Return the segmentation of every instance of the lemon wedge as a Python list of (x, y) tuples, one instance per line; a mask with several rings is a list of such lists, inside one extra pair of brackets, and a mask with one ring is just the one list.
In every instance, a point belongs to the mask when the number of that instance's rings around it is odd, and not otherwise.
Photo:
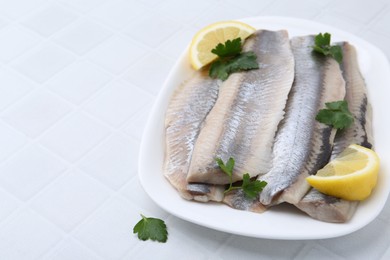
[(348, 200), (365, 200), (371, 193), (372, 189), (376, 186), (379, 167), (379, 159), (377, 155), (373, 150), (354, 144), (353, 144), (348, 147), (338, 156), (330, 162), (322, 169), (318, 171), (316, 175), (309, 176), (306, 179), (310, 185), (325, 194)]
[(256, 30), (256, 29), (249, 25), (238, 21), (226, 21), (214, 23), (205, 27), (198, 32), (196, 34), (193, 38), (190, 47), (190, 52), (189, 54), (192, 67), (197, 70), (210, 63), (218, 57), (210, 51), (220, 43), (224, 43), (228, 40), (232, 40), (241, 37), (242, 42)]

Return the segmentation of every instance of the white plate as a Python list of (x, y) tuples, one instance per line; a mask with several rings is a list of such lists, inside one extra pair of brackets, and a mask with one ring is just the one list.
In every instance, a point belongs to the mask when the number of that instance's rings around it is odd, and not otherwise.
[(256, 17), (241, 20), (259, 29), (267, 29), (272, 30), (287, 29), (290, 36), (313, 34), (321, 32), (329, 32), (332, 36), (332, 41), (349, 41), (357, 48), (359, 56), (359, 63), (368, 86), (369, 95), (374, 111), (374, 134), (376, 142), (376, 150), (381, 158), (381, 167), (378, 184), (371, 197), (360, 204), (355, 215), (348, 223), (339, 224), (327, 223), (315, 220), (300, 212), (292, 206), (282, 206), (274, 207), (264, 213), (260, 214), (232, 209), (224, 204), (212, 203), (203, 204), (182, 199), (179, 195), (163, 176), (162, 169), (164, 150), (164, 117), (168, 102), (173, 91), (183, 80), (187, 78), (191, 70), (187, 56), (187, 50), (185, 50), (170, 73), (159, 95), (150, 115), (142, 140), (139, 162), (139, 176), (142, 186), (150, 197), (163, 209), (178, 217), (203, 226), (230, 233), (253, 237), (275, 239), (317, 239), (335, 237), (351, 233), (363, 227), (372, 221), (382, 210), (389, 194), (390, 184), (388, 165), (390, 158), (390, 138), (387, 132), (389, 128), (389, 121), (386, 116), (390, 95), (390, 68), (387, 60), (382, 52), (374, 46), (355, 36), (332, 27), (311, 21), (280, 17)]

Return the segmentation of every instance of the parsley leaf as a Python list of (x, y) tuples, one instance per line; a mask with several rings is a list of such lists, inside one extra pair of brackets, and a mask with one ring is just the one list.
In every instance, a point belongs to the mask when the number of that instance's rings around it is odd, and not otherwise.
[(209, 72), (209, 76), (213, 78), (218, 78), (224, 81), (228, 78), (230, 74), (240, 71), (244, 70), (257, 69), (259, 68), (257, 61), (257, 56), (252, 52), (245, 52), (238, 55), (233, 58), (226, 60), (219, 59), (211, 64)]
[[(230, 184), (229, 188), (228, 189), (232, 190), (232, 175), (235, 162), (233, 158), (231, 156), (226, 163), (226, 165), (221, 158), (216, 158), (216, 162), (223, 172), (229, 176)], [(225, 192), (226, 194), (226, 191)]]
[(261, 181), (257, 180), (252, 181), (250, 180), (250, 176), (247, 172), (243, 176), (243, 180), (241, 186), (233, 186), (232, 179), (232, 174), (235, 162), (233, 158), (231, 156), (228, 161), (225, 163), (220, 158), (216, 158), (216, 161), (218, 165), (224, 173), (228, 175), (230, 179), (230, 183), (228, 189), (227, 189), (223, 192), (226, 193), (230, 191), (238, 189), (242, 189), (244, 193), (247, 197), (252, 199), (256, 197), (258, 193), (262, 191), (263, 189), (267, 184), (265, 181)]
[(330, 45), (331, 41), (331, 35), (328, 33), (323, 33), (325, 34), (319, 33), (315, 38), (315, 46), (321, 47), (325, 46)]
[(222, 170), (225, 173), (230, 177), (232, 176), (232, 172), (234, 167), (235, 162), (233, 158), (231, 156), (226, 163), (226, 164), (223, 162), (221, 158), (216, 158), (216, 161), (218, 165)]
[(245, 194), (248, 198), (255, 198), (259, 192), (261, 192), (263, 189), (267, 184), (267, 182), (263, 181), (256, 180), (252, 181), (250, 179), (250, 175), (247, 173), (246, 172), (243, 176), (243, 181), (242, 186), (241, 186)]
[(166, 243), (168, 234), (166, 225), (164, 221), (160, 219), (154, 218), (148, 218), (141, 214), (142, 219), (134, 226), (133, 231), (134, 234), (138, 233), (138, 238), (141, 240), (145, 241), (149, 239), (156, 241)]
[(219, 57), (228, 57), (235, 56), (239, 54), (240, 54), (242, 48), (241, 43), (241, 38), (237, 38), (233, 40), (228, 40), (224, 43), (226, 44), (219, 43), (211, 52), (215, 54)]
[(336, 45), (331, 45), (331, 35), (328, 33), (319, 33), (319, 34), (315, 36), (315, 45), (313, 46), (313, 50), (326, 56), (331, 56), (339, 63), (341, 63), (343, 58), (342, 50), (340, 46)]
[(257, 55), (253, 52), (241, 52), (242, 49), (241, 38), (235, 38), (237, 39), (227, 41), (223, 44), (219, 43), (211, 52), (220, 57), (211, 64), (209, 72), (209, 76), (213, 78), (218, 78), (224, 81), (228, 78), (230, 74), (240, 71), (244, 70), (257, 69), (259, 68), (257, 61)]
[(337, 129), (343, 129), (348, 127), (353, 123), (354, 119), (353, 115), (351, 113), (348, 108), (348, 104), (347, 101), (343, 100), (342, 101), (338, 101), (326, 103), (325, 104), (327, 108), (325, 109), (321, 109), (316, 116), (316, 120), (320, 122), (325, 124), (330, 125)]

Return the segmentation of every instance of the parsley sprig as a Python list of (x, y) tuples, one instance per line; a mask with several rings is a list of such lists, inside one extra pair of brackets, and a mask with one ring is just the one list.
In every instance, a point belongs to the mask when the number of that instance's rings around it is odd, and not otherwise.
[(337, 101), (333, 102), (325, 103), (326, 109), (321, 109), (318, 113), (316, 117), (316, 120), (320, 122), (325, 124), (330, 125), (337, 129), (342, 129), (347, 128), (353, 123), (354, 119), (353, 115), (351, 113), (348, 108), (348, 103), (344, 100), (340, 100), (342, 101)]
[(229, 77), (229, 75), (235, 72), (246, 70), (256, 69), (260, 68), (257, 62), (257, 57), (255, 53), (251, 51), (247, 52), (242, 52), (242, 47), (241, 38), (235, 38), (237, 39), (227, 41), (223, 44), (219, 43), (211, 52), (217, 55), (218, 59), (211, 64), (209, 72), (209, 76), (213, 78), (218, 78), (224, 81)]
[(138, 233), (138, 238), (141, 240), (145, 241), (149, 239), (156, 241), (165, 243), (167, 240), (168, 234), (166, 225), (164, 221), (160, 219), (156, 218), (146, 217), (145, 216), (141, 214), (142, 219), (134, 226), (133, 231), (134, 234)]
[(250, 176), (247, 172), (243, 176), (243, 180), (241, 186), (233, 186), (232, 180), (233, 170), (235, 162), (233, 158), (231, 156), (225, 164), (221, 158), (216, 158), (216, 162), (223, 172), (229, 176), (229, 185), (228, 189), (227, 189), (223, 192), (226, 193), (233, 190), (242, 189), (244, 193), (247, 197), (252, 199), (256, 197), (258, 193), (262, 191), (263, 189), (267, 184), (265, 181), (253, 180), (253, 182), (250, 178)]
[(342, 63), (343, 55), (341, 47), (337, 45), (331, 45), (331, 35), (328, 33), (319, 33), (319, 34), (315, 36), (315, 45), (313, 46), (313, 50), (326, 56), (330, 56), (334, 58), (338, 63)]

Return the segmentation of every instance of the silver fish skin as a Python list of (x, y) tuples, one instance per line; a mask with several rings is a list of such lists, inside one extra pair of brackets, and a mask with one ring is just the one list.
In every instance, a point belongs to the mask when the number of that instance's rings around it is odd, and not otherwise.
[(313, 218), (321, 221), (333, 223), (342, 223), (346, 222), (351, 219), (351, 218), (355, 212), (358, 205), (358, 201), (349, 201), (343, 200), (330, 196), (324, 194), (315, 189), (311, 189), (302, 199), (299, 203), (295, 204), (295, 206)]
[(279, 126), (273, 149), (273, 166), (269, 172), (259, 177), (259, 180), (266, 181), (267, 185), (260, 194), (259, 200), (262, 204), (267, 206), (284, 202), (293, 204), (299, 202), (310, 188), (305, 178), (315, 173), (327, 163), (331, 154), (334, 137), (336, 132), (332, 127), (319, 122), (315, 118), (319, 110), (325, 107), (325, 103), (344, 99), (345, 93), (345, 85), (339, 65), (334, 59), (311, 52), (314, 44), (314, 36), (303, 36), (291, 38), (291, 44), (295, 60), (295, 74), (294, 83), (288, 98), (285, 116)]
[(374, 143), (372, 124), (372, 105), (369, 103), (365, 81), (360, 71), (355, 47), (347, 42), (340, 43), (343, 53), (343, 61), (341, 65), (343, 76), (346, 82), (346, 95), (345, 99), (348, 103), (348, 107), (354, 118), (353, 124), (348, 128), (340, 131), (336, 134), (334, 148), (333, 146), (332, 157), (333, 159), (351, 144), (358, 144), (367, 148), (372, 148)]
[(224, 186), (220, 186), (204, 184), (188, 184), (186, 179), (195, 142), (199, 134), (200, 129), (207, 115), (214, 105), (218, 96), (220, 81), (212, 79), (209, 77), (206, 71), (197, 71), (191, 78), (176, 89), (172, 96), (165, 115), (165, 133), (166, 141), (164, 171), (164, 175), (184, 199), (205, 202), (210, 200), (217, 201), (221, 201), (223, 197)]
[(253, 212), (258, 213), (262, 213), (267, 210), (267, 207), (266, 207), (259, 202), (258, 197), (258, 196), (252, 199), (246, 197), (242, 189), (237, 189), (239, 190), (234, 190), (229, 192), (225, 195), (223, 199), (223, 203), (231, 207), (232, 208), (240, 210)]
[[(369, 148), (373, 148), (372, 121), (372, 111), (371, 106), (368, 100), (366, 85), (359, 68), (356, 51), (353, 45), (346, 42), (340, 44), (343, 52), (343, 60), (341, 66), (346, 84), (346, 94), (345, 99), (348, 103), (348, 106), (354, 118), (353, 124), (348, 128), (337, 132), (331, 158), (332, 160), (351, 144), (357, 144)], [(295, 206), (315, 219), (326, 222), (339, 223), (345, 222), (351, 219), (356, 210), (358, 205), (358, 201), (348, 201), (323, 194), (313, 188)]]
[(248, 173), (252, 176), (264, 173), (269, 169), (272, 156), (271, 152), (273, 140), (278, 124), (283, 117), (283, 111), (292, 83), (294, 75), (294, 61), (289, 42), (288, 31), (273, 31), (259, 30), (246, 40), (243, 50), (256, 52), (259, 69), (231, 74), (227, 80), (223, 82), (216, 104), (206, 119), (204, 127), (201, 131), (196, 143), (187, 179), (188, 182), (197, 182), (217, 184), (228, 184), (230, 180), (226, 174), (222, 172), (216, 163), (215, 159), (220, 158), (225, 162), (232, 156), (236, 161), (232, 177), (233, 181), (242, 180), (243, 174)]

